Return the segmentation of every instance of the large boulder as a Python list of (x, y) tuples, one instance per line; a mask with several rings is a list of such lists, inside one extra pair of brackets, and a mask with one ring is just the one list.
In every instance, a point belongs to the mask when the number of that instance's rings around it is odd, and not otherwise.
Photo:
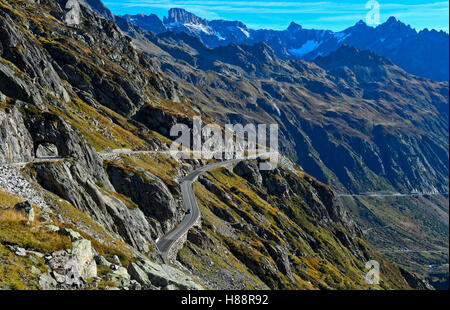
[(277, 197), (290, 197), (291, 193), (289, 185), (285, 178), (284, 179), (279, 170), (280, 169), (275, 169), (274, 171), (270, 171), (270, 173), (266, 172), (265, 171), (264, 178), (264, 184), (267, 189), (268, 194), (273, 195)]
[(82, 239), (82, 235), (79, 233), (73, 230), (68, 228), (64, 228), (63, 233), (70, 237), (71, 241), (76, 241)]
[[(91, 246), (91, 241), (84, 239), (73, 242), (72, 250), (63, 250), (55, 252), (50, 255), (46, 256), (46, 263), (51, 270), (48, 275), (43, 276), (41, 285), (43, 289), (58, 288), (66, 289), (69, 288), (82, 288), (85, 286), (86, 280), (97, 277), (97, 265), (94, 259), (94, 252)], [(50, 276), (53, 280), (48, 279)]]
[(284, 249), (279, 246), (275, 246), (270, 243), (268, 243), (265, 245), (268, 252), (275, 262), (277, 267), (279, 271), (285, 275), (292, 281), (294, 281), (294, 279), (291, 268), (288, 255), (287, 253), (289, 253), (287, 249)]
[(152, 283), (151, 282), (146, 272), (139, 267), (136, 263), (131, 263), (128, 267), (128, 272), (133, 280), (134, 280), (138, 282), (142, 285), (149, 285)]
[(80, 268), (80, 276), (84, 279), (89, 279), (97, 276), (97, 266), (94, 258), (94, 254), (93, 250), (91, 246), (91, 241), (84, 239), (73, 242), (72, 255), (74, 259), (78, 264)]
[(130, 265), (128, 270), (133, 280), (136, 280), (144, 286), (152, 285), (163, 289), (172, 288), (183, 290), (200, 290), (204, 289), (200, 285), (196, 283), (188, 276), (179, 270), (168, 265), (155, 263), (148, 260), (141, 260)]
[(187, 240), (198, 246), (203, 249), (207, 249), (208, 245), (212, 243), (211, 240), (208, 235), (204, 232), (200, 230), (196, 229), (190, 229), (187, 236)]
[(259, 187), (260, 186), (262, 185), (262, 177), (260, 173), (257, 165), (256, 162), (241, 161), (234, 167), (233, 172), (250, 182), (250, 183), (255, 185)]
[(42, 274), (44, 275), (40, 275), (38, 279), (38, 283), (43, 290), (55, 290), (57, 286), (57, 281), (48, 274)]
[(27, 220), (31, 222), (34, 221), (35, 215), (34, 209), (33, 208), (28, 201), (26, 201), (24, 202), (17, 203), (14, 207), (14, 210), (24, 215), (27, 219)]
[(107, 276), (107, 280), (113, 282), (115, 285), (115, 287), (129, 287), (131, 278), (126, 268), (113, 264), (111, 265), (110, 266), (111, 271)]
[(206, 189), (215, 195), (223, 202), (231, 202), (232, 200), (231, 196), (225, 191), (221, 189), (221, 188), (204, 176), (200, 176), (198, 180)]

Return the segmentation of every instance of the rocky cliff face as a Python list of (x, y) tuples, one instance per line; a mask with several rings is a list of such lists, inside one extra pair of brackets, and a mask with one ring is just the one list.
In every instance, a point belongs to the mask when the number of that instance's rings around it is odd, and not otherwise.
[(174, 8), (169, 10), (167, 19), (165, 17), (163, 23), (168, 24), (174, 23), (185, 24), (202, 24), (207, 25), (207, 21), (198, 17), (195, 15), (183, 9), (178, 8)]
[[(226, 123), (247, 122), (279, 123), (283, 150), (313, 175), (343, 191), (359, 192), (395, 189), (399, 191), (410, 192), (416, 189), (425, 192), (446, 192), (448, 185), (448, 166), (446, 145), (448, 144), (448, 84), (434, 82), (409, 75), (390, 61), (371, 52), (345, 47), (327, 57), (319, 57), (314, 64), (298, 61), (283, 61), (278, 58), (268, 44), (263, 43), (252, 46), (234, 44), (213, 49), (206, 48), (197, 40), (182, 34), (166, 33), (152, 38), (152, 43), (159, 46), (173, 57), (173, 61), (155, 60), (161, 69), (178, 81), (183, 89), (197, 99), (205, 111)], [(417, 111), (430, 111), (430, 118), (424, 114)], [(177, 63), (176, 59), (182, 59), (184, 63)]]
[(115, 189), (120, 193), (130, 198), (139, 205), (146, 216), (155, 218), (162, 224), (163, 232), (167, 233), (177, 223), (183, 219), (176, 215), (181, 215), (177, 210), (177, 205), (172, 195), (167, 187), (161, 180), (144, 169), (134, 170), (135, 171), (118, 166), (110, 165), (107, 168), (108, 175)]
[(153, 14), (148, 15), (142, 14), (138, 14), (140, 15), (125, 15), (121, 17), (123, 18), (131, 23), (136, 24), (142, 25), (141, 27), (147, 30), (151, 31), (155, 33), (161, 33), (167, 31), (167, 28), (159, 18), (159, 17)]
[[(370, 240), (384, 251), (398, 249), (393, 244), (411, 245), (407, 236), (415, 235), (414, 249), (420, 250), (432, 247), (435, 253), (441, 253), (448, 239), (446, 215), (448, 194), (448, 83), (439, 83), (408, 74), (388, 59), (371, 52), (343, 45), (327, 57), (318, 57), (314, 63), (293, 60), (285, 61), (270, 42), (251, 46), (232, 44), (211, 49), (206, 47), (201, 41), (184, 33), (167, 33), (146, 36), (149, 45), (158, 47), (157, 52), (147, 51), (153, 58), (157, 66), (169, 76), (178, 81), (180, 88), (200, 105), (203, 112), (224, 123), (278, 123), (280, 127), (280, 141), (283, 152), (303, 167), (305, 171), (342, 193), (411, 193), (415, 192), (432, 194), (432, 196), (421, 196), (418, 200), (412, 196), (393, 199), (361, 201), (357, 198), (346, 198), (345, 203), (351, 206), (353, 216), (370, 234)], [(446, 264), (445, 253), (429, 259), (412, 255), (395, 259), (406, 266), (419, 266), (424, 262)], [(427, 226), (432, 229), (420, 233), (410, 228)], [(387, 222), (395, 224), (388, 234), (384, 231)], [(172, 59), (159, 57), (163, 49)], [(302, 33), (300, 28), (292, 25), (290, 31)], [(424, 211), (421, 205), (431, 206), (431, 213)], [(389, 207), (402, 205), (398, 209)], [(356, 28), (364, 27), (360, 23)]]
[[(359, 263), (371, 257), (380, 261), (384, 268), (389, 270), (390, 278), (381, 280), (381, 287), (388, 288), (402, 287), (406, 284), (402, 269), (391, 265), (373, 252), (362, 239), (362, 231), (357, 227), (332, 191), (327, 187), (299, 170), (288, 170), (281, 167), (270, 173), (258, 170), (257, 162), (241, 162), (231, 169), (223, 168), (214, 171), (207, 176), (201, 177), (195, 189), (203, 213), (202, 230), (193, 230), (188, 235), (188, 242), (178, 255), (180, 262), (212, 287), (218, 289), (267, 289), (319, 288), (336, 289), (365, 289), (367, 284), (363, 281), (364, 267)], [(425, 288), (425, 284), (419, 280), (416, 287)]]
[[(146, 104), (169, 99), (177, 100), (177, 93), (172, 82), (161, 77), (152, 66), (150, 59), (134, 49), (129, 38), (123, 35), (113, 22), (82, 6), (82, 24), (78, 29), (64, 25), (64, 2), (42, 1), (38, 4), (24, 2), (22, 7), (17, 1), (2, 1), (0, 8), (0, 95), (0, 164), (5, 166), (1, 171), (13, 179), (0, 178), (2, 203), (17, 199), (31, 199), (40, 217), (36, 216), (33, 226), (44, 234), (49, 224), (56, 239), (64, 226), (68, 225), (93, 241), (94, 254), (90, 254), (90, 260), (105, 248), (110, 249), (126, 260), (143, 259), (143, 253), (160, 262), (154, 241), (180, 220), (179, 201), (175, 201), (164, 182), (155, 176), (151, 179), (133, 179), (127, 184), (125, 175), (108, 174), (99, 151), (125, 147), (146, 149), (164, 147), (164, 143), (142, 125), (125, 118)], [(50, 255), (44, 262), (53, 271), (47, 275), (41, 271), (29, 276), (39, 278), (36, 285), (46, 288), (85, 288), (84, 282), (66, 283), (64, 276), (73, 271), (70, 266), (76, 246), (71, 251), (65, 246), (57, 249), (42, 248), (39, 255)], [(26, 253), (37, 248), (13, 238), (9, 242), (5, 239), (8, 225), (20, 225), (20, 219), (5, 217), (10, 211), (6, 204), (2, 219), (2, 255), (6, 255), (3, 245), (8, 244), (26, 248), (15, 252)], [(120, 287), (130, 287), (130, 276), (125, 268), (102, 269), (96, 281), (111, 281)], [(54, 148), (58, 155), (54, 158), (39, 158), (38, 147), (45, 144)], [(146, 188), (147, 199), (133, 197), (134, 201), (122, 194), (140, 186)], [(170, 271), (165, 271), (175, 289), (180, 282), (180, 274), (175, 275)], [(76, 275), (83, 281), (98, 275), (96, 271)], [(124, 79), (125, 72), (138, 74), (134, 80)], [(157, 288), (148, 280), (145, 284), (150, 288)], [(184, 283), (184, 289), (196, 284)], [(158, 212), (153, 212), (153, 204), (158, 206)], [(19, 184), (13, 190), (8, 184)], [(118, 183), (120, 176), (125, 180)], [(91, 6), (96, 1), (88, 1)], [(12, 164), (20, 164), (14, 169)]]
[(21, 113), (14, 107), (11, 109), (0, 111), (0, 126), (1, 130), (0, 163), (7, 163), (15, 161), (25, 162), (33, 158), (33, 144), (31, 136), (27, 130)]
[[(334, 94), (344, 87), (334, 75), (314, 64), (299, 62), (285, 63), (279, 60), (267, 44), (210, 50), (190, 36), (168, 34), (158, 37), (135, 28), (123, 21), (118, 22), (140, 36), (127, 37), (99, 1), (86, 1), (87, 6), (82, 5), (80, 25), (68, 26), (64, 23), (65, 1), (42, 1), (0, 0), (0, 164), (6, 167), (1, 169), (0, 184), (18, 184), (13, 192), (10, 185), (0, 187), (0, 256), (2, 272), (12, 275), (0, 285), (9, 288), (92, 288), (87, 280), (101, 288), (154, 289), (200, 289), (200, 285), (179, 271), (162, 263), (154, 241), (175, 226), (184, 217), (178, 180), (206, 162), (176, 160), (163, 154), (139, 153), (130, 150), (168, 150), (168, 125), (176, 122), (191, 123), (194, 116), (236, 120), (238, 114), (256, 121), (258, 112), (269, 120), (275, 119), (285, 126), (283, 136), (296, 135), (287, 120), (296, 110), (281, 106), (281, 101), (292, 96), (290, 76), (308, 86), (301, 89), (317, 95), (307, 96), (309, 105), (319, 97), (317, 89), (326, 89), (329, 94)], [(373, 257), (381, 259), (390, 272), (381, 288), (411, 288), (405, 277), (416, 278), (405, 271), (402, 277), (396, 265), (383, 260), (362, 239), (361, 233), (331, 189), (302, 173), (294, 174), (281, 168), (271, 174), (257, 172), (252, 165), (240, 164), (232, 171), (219, 172), (220, 179), (202, 178), (200, 192), (204, 188), (212, 194), (198, 195), (203, 202), (210, 199), (218, 204), (204, 207), (206, 232), (194, 231), (187, 238), (195, 244), (224, 255), (216, 258), (221, 265), (228, 256), (236, 263), (234, 271), (229, 264), (215, 279), (204, 276), (202, 270), (193, 265), (205, 256), (195, 248), (193, 262), (181, 252), (180, 261), (202, 280), (205, 287), (227, 287), (222, 280), (244, 269), (243, 277), (232, 283), (233, 287), (284, 288), (366, 287), (362, 280), (364, 260)], [(242, 75), (244, 69), (258, 78), (256, 102), (262, 106), (247, 114), (235, 100), (248, 97), (246, 85), (231, 81), (234, 74)], [(440, 86), (428, 81), (415, 80), (430, 100), (429, 105), (442, 104)], [(35, 215), (33, 220), (24, 217), (14, 206), (29, 199)], [(40, 145), (50, 145), (59, 153), (56, 158), (38, 158)], [(323, 133), (302, 117), (302, 130)], [(204, 90), (213, 90), (199, 100), (199, 85), (206, 82)], [(74, 268), (78, 270), (76, 284), (67, 280)], [(340, 251), (349, 255), (356, 268), (347, 265)], [(211, 69), (215, 82), (208, 80), (203, 70)], [(2, 263), (11, 261), (11, 256), (19, 260), (18, 267)], [(208, 99), (219, 88), (225, 92), (213, 100)], [(193, 63), (175, 61), (177, 55), (183, 55)], [(220, 178), (226, 178), (235, 186), (228, 188)], [(327, 274), (335, 280), (319, 280), (321, 274)], [(156, 51), (165, 54), (165, 58), (152, 57)], [(216, 69), (227, 74), (217, 80)], [(213, 55), (219, 62), (203, 61)], [(192, 67), (199, 65), (199, 74), (193, 74)], [(248, 193), (240, 191), (241, 186), (250, 186)], [(350, 101), (364, 102), (360, 97), (352, 97)], [(232, 114), (222, 112), (232, 107), (236, 108)], [(193, 53), (198, 48), (211, 54)], [(443, 151), (433, 148), (439, 159)], [(211, 104), (215, 104), (216, 114), (211, 112)], [(322, 163), (321, 171), (330, 171)], [(146, 37), (154, 41), (138, 41)], [(219, 226), (212, 225), (220, 217)], [(174, 18), (189, 18), (175, 14)], [(345, 184), (340, 178), (335, 184)], [(337, 152), (343, 148), (336, 143)], [(193, 82), (188, 89), (186, 81)]]

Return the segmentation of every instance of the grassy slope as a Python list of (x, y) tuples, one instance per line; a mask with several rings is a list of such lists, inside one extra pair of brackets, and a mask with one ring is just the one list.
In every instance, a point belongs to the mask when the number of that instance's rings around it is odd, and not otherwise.
[[(35, 267), (43, 273), (48, 271), (43, 259), (33, 254), (29, 254), (24, 257), (17, 256), (8, 249), (7, 245), (13, 245), (45, 254), (49, 254), (55, 251), (72, 248), (71, 242), (68, 236), (51, 230), (45, 227), (46, 223), (41, 222), (36, 215), (36, 220), (30, 223), (22, 216), (11, 209), (17, 202), (24, 201), (20, 198), (0, 191), (0, 205), (8, 209), (0, 209), (0, 288), (11, 289), (39, 289), (38, 280), (38, 274), (32, 272), (31, 267)], [(70, 228), (80, 233), (85, 238), (91, 241), (92, 245), (99, 254), (107, 257), (118, 256), (125, 266), (133, 260), (133, 254), (125, 243), (110, 236), (104, 229), (83, 213), (70, 204), (47, 192), (47, 201), (51, 201), (55, 212), (63, 217), (66, 223), (61, 224), (56, 221), (51, 224), (61, 228)], [(37, 212), (38, 207), (33, 206)], [(69, 223), (75, 223), (76, 227)]]
[[(362, 264), (353, 258), (354, 262), (347, 265), (345, 261), (348, 254), (336, 240), (328, 236), (329, 232), (302, 220), (306, 206), (296, 201), (289, 202), (298, 207), (298, 223), (294, 223), (280, 212), (276, 207), (271, 206), (254, 192), (243, 184), (243, 180), (235, 176), (229, 178), (219, 174), (224, 190), (228, 192), (232, 189), (244, 190), (231, 194), (240, 201), (239, 206), (245, 207), (244, 213), (238, 213), (229, 206), (221, 202), (218, 198), (201, 187), (197, 189), (205, 216), (205, 231), (214, 240), (216, 245), (204, 253), (194, 245), (190, 244), (180, 254), (186, 261), (191, 254), (192, 264), (196, 264), (197, 270), (207, 274), (216, 270), (205, 266), (198, 260), (208, 257), (214, 261), (218, 269), (224, 269), (236, 274), (244, 273), (242, 284), (244, 288), (268, 287), (267, 285), (280, 287), (284, 285), (291, 288), (313, 288), (330, 287), (361, 288), (365, 286), (362, 280)], [(243, 234), (239, 236), (227, 236), (226, 232), (229, 228), (209, 210), (213, 204), (225, 209), (230, 209), (236, 218), (243, 222), (249, 220), (257, 225), (268, 226), (273, 234), (278, 235), (280, 230), (286, 231), (286, 237), (301, 251), (309, 250), (289, 235), (289, 230), (307, 230), (323, 241), (323, 250), (318, 253), (308, 253), (309, 258), (291, 257), (296, 270), (294, 274), (295, 282), (291, 283), (275, 269), (268, 271), (263, 282), (249, 266), (248, 262), (243, 262), (242, 254), (257, 264), (268, 259), (268, 266), (274, 264), (264, 251), (260, 240), (252, 234)], [(158, 134), (153, 132), (142, 132), (142, 128), (129, 122), (126, 118), (105, 107), (95, 109), (82, 101), (71, 91), (72, 102), (55, 106), (49, 104), (50, 109), (70, 122), (75, 129), (79, 130), (89, 143), (99, 151), (109, 148), (148, 148), (148, 141), (156, 140), (168, 142)], [(46, 193), (53, 204), (54, 209), (70, 222), (81, 224), (90, 234), (84, 233), (86, 237), (93, 240), (95, 248), (102, 254), (109, 255), (113, 253), (118, 254), (126, 260), (131, 260), (131, 254), (124, 244), (112, 238), (97, 224), (70, 204), (59, 200), (56, 196)], [(80, 58), (80, 62), (102, 72), (108, 76), (124, 73), (117, 65), (113, 64), (102, 54), (93, 55), (88, 46), (67, 38), (48, 37), (36, 40), (36, 44), (62, 46)], [(162, 159), (149, 156), (132, 156), (122, 159), (125, 165), (143, 167), (169, 183), (173, 181), (173, 164)], [(60, 22), (46, 15), (40, 16), (32, 14), (28, 11), (18, 11), (19, 5), (12, 7), (2, 1), (0, 5), (6, 5), (15, 15), (17, 20), (31, 20), (50, 35), (55, 27), (64, 27)], [(159, 101), (168, 112), (188, 114), (192, 112), (186, 104), (163, 101)], [(29, 240), (9, 237), (10, 242), (24, 246), (29, 242), (39, 242), (39, 238), (32, 234), (25, 234)], [(101, 57), (108, 65), (106, 70), (97, 68), (91, 57)], [(344, 267), (344, 271), (339, 271), (336, 266), (326, 259), (327, 255), (334, 255)], [(389, 280), (385, 280), (385, 287), (403, 287), (404, 283)], [(28, 261), (17, 258), (16, 266), (27, 266)], [(21, 279), (21, 287), (35, 287), (34, 284)], [(12, 259), (1, 244), (5, 262)], [(20, 221), (9, 225), (26, 229)], [(216, 227), (224, 226), (223, 233), (217, 233)], [(362, 240), (358, 240), (361, 246), (369, 248)], [(40, 112), (26, 110), (24, 114)], [(30, 3), (17, 0), (29, 7)], [(55, 99), (49, 95), (46, 99), (50, 101)], [(12, 271), (4, 271), (4, 274), (15, 273)], [(128, 201), (130, 207), (134, 207), (132, 202)], [(101, 239), (106, 243), (94, 241)], [(7, 286), (15, 287), (12, 282)], [(122, 197), (126, 202), (128, 197)], [(4, 197), (0, 199), (14, 199)], [(265, 219), (261, 223), (261, 216)], [(30, 32), (24, 29), (25, 34)]]
[[(429, 265), (439, 265), (448, 264), (448, 217), (446, 225), (445, 220), (435, 221), (438, 216), (429, 205), (433, 204), (444, 209), (448, 204), (448, 198), (441, 196), (436, 198), (430, 197), (388, 197), (382, 198), (362, 197), (354, 198), (344, 197), (340, 199), (350, 208), (361, 227), (365, 232), (365, 236), (374, 246), (378, 250), (385, 254), (389, 258), (412, 271), (425, 275), (430, 271)], [(411, 250), (412, 252), (403, 250)]]
[[(365, 262), (356, 256), (336, 238), (334, 232), (340, 230), (345, 232), (345, 228), (336, 225), (331, 229), (316, 223), (307, 206), (300, 197), (276, 202), (271, 204), (264, 199), (262, 194), (243, 179), (225, 169), (217, 169), (207, 178), (218, 183), (222, 191), (229, 194), (233, 202), (223, 202), (199, 183), (194, 186), (202, 211), (203, 221), (203, 229), (212, 241), (204, 249), (189, 241), (179, 255), (179, 259), (195, 273), (204, 277), (218, 287), (235, 288), (250, 288), (255, 286), (259, 288), (318, 289), (328, 288), (341, 289), (367, 289), (371, 287), (365, 283)], [(355, 238), (354, 242), (357, 248), (373, 259), (380, 261), (382, 270), (380, 288), (392, 289), (409, 287), (400, 276), (398, 267), (379, 256), (363, 239)], [(272, 236), (270, 243), (284, 245), (290, 249), (289, 260), (292, 266), (294, 281), (290, 280), (276, 268), (273, 259), (268, 253), (264, 245), (267, 241), (257, 235), (251, 227), (265, 227)], [(320, 246), (315, 251), (298, 235), (314, 236)], [(215, 215), (221, 212), (216, 209), (225, 210), (232, 215), (234, 222), (230, 223)], [(288, 203), (295, 214), (289, 218), (280, 208), (281, 203)], [(234, 283), (224, 282), (228, 273), (233, 274)], [(250, 227), (250, 229), (232, 229), (241, 225)], [(303, 176), (298, 176), (304, 183)]]

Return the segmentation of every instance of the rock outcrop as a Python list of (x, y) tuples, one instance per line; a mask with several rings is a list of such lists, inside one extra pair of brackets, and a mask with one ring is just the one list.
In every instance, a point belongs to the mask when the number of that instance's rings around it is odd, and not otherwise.
[[(439, 143), (448, 124), (447, 85), (421, 80), (372, 55), (369, 69), (348, 63), (345, 69), (335, 66), (339, 53), (316, 64), (279, 59), (268, 43), (241, 46), (234, 44), (211, 50), (189, 35), (170, 32), (159, 35), (146, 32), (113, 15), (97, 0), (82, 0), (80, 25), (65, 25), (65, 0), (16, 1), (0, 2), (0, 193), (10, 205), (0, 209), (8, 214), (17, 201), (30, 201), (16, 207), (28, 220), (6, 218), (0, 229), (22, 229), (31, 240), (24, 241), (13, 233), (6, 234), (0, 245), (22, 262), (32, 262), (23, 285), (51, 289), (93, 288), (112, 289), (203, 289), (190, 275), (174, 267), (163, 264), (154, 241), (177, 225), (184, 216), (178, 180), (205, 161), (174, 160), (163, 153), (136, 154), (135, 150), (168, 150), (171, 126), (180, 122), (191, 127), (194, 116), (230, 122), (278, 123), (280, 127), (281, 149), (305, 165), (305, 170), (341, 189), (354, 190), (387, 184), (392, 187), (410, 189), (418, 184), (438, 190), (447, 184), (448, 154)], [(369, 288), (361, 279), (365, 260), (374, 256), (394, 271), (385, 275), (385, 288), (409, 288), (416, 278), (401, 272), (373, 251), (334, 192), (328, 187), (299, 170), (280, 167), (270, 172), (259, 171), (256, 162), (243, 162), (214, 179), (210, 175), (199, 178), (200, 200), (204, 210), (202, 223), (178, 240), (171, 256), (173, 263), (177, 259), (208, 288)], [(172, 21), (205, 22), (186, 12), (175, 10), (170, 17)], [(424, 123), (417, 132), (401, 126), (405, 120), (414, 124)], [(378, 86), (378, 82), (393, 86), (386, 91)], [(225, 23), (221, 26), (245, 27), (239, 23)], [(372, 125), (366, 121), (367, 114), (376, 121)], [(394, 115), (393, 130), (386, 126)], [(367, 53), (354, 52), (357, 57), (367, 57)], [(42, 145), (53, 152), (39, 152)], [(44, 264), (50, 269), (49, 274), (41, 270)], [(186, 247), (176, 253), (187, 239)], [(350, 115), (349, 106), (357, 107)], [(133, 38), (126, 36), (125, 28)]]
[(33, 153), (33, 141), (31, 136), (24, 123), (23, 117), (16, 107), (4, 110), (0, 109), (0, 165), (3, 164), (9, 163), (30, 161), (34, 156)]
[(198, 290), (203, 290), (202, 286), (196, 283), (182, 272), (168, 265), (162, 265), (154, 263), (148, 260), (142, 260), (135, 263), (130, 264), (128, 270), (132, 278), (140, 283), (144, 288), (152, 285), (164, 289)]
[(73, 242), (72, 249), (58, 251), (45, 256), (46, 264), (51, 270), (48, 274), (39, 275), (39, 283), (43, 289), (49, 290), (54, 289), (86, 288), (87, 281), (97, 277), (97, 266), (94, 257), (94, 253), (90, 241), (83, 239)]
[(172, 227), (177, 218), (177, 205), (172, 195), (166, 185), (157, 177), (142, 169), (136, 168), (125, 168), (112, 165), (107, 166), (107, 172), (111, 182), (115, 189), (126, 196), (131, 198), (134, 202), (138, 204), (140, 209), (146, 216), (154, 218), (160, 222), (165, 232)]
[(149, 251), (149, 244), (153, 245), (152, 230), (144, 215), (139, 209), (131, 210), (120, 200), (110, 195), (95, 184), (95, 180), (90, 179), (89, 173), (80, 165), (76, 163), (65, 162), (60, 164), (35, 164), (34, 167), (36, 175), (36, 180), (46, 189), (71, 203), (79, 209), (88, 214), (95, 220), (105, 226), (114, 234), (145, 253)]
[(16, 204), (14, 207), (14, 210), (18, 212), (23, 214), (26, 219), (31, 222), (34, 221), (35, 217), (35, 212), (33, 208), (28, 201), (27, 201)]

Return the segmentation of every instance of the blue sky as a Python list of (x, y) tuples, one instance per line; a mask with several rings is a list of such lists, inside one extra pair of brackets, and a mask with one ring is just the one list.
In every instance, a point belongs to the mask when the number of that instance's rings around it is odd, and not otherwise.
[[(308, 0), (304, 1), (280, 0), (257, 1), (253, 0), (244, 1), (234, 0), (103, 0), (107, 7), (116, 15), (143, 13), (147, 15), (153, 13), (160, 17), (167, 16), (168, 9), (175, 7), (183, 8), (199, 16), (210, 20), (215, 19), (240, 20), (252, 28), (285, 29), (292, 20), (306, 28), (327, 29), (338, 31), (345, 29), (360, 20), (366, 20), (366, 16), (369, 11), (366, 7), (367, 0), (320, 1)], [(409, 0), (379, 0), (380, 10), (380, 21), (384, 22), (390, 15), (419, 30), (425, 28), (449, 31), (449, 2), (439, 1)]]

